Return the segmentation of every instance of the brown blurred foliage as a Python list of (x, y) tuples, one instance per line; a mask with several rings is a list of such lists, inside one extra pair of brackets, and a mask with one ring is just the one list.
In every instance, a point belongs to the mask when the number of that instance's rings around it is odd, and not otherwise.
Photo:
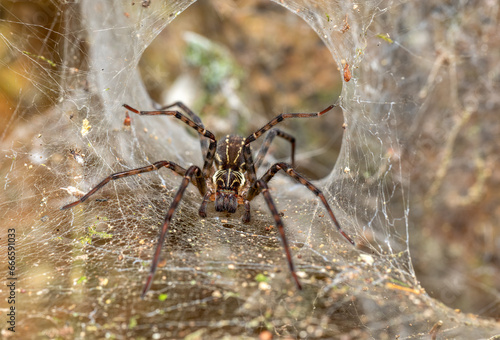
[[(24, 1), (20, 2), (1, 0), (0, 5), (0, 58), (1, 62), (0, 69), (0, 129), (0, 138), (4, 138), (17, 125), (32, 115), (43, 111), (51, 107), (54, 99), (58, 96), (59, 91), (58, 86), (57, 65), (61, 64), (62, 53), (60, 49), (62, 16), (58, 4), (51, 1)], [(18, 37), (22, 37), (24, 41), (18, 41)], [(50, 70), (45, 73), (44, 68)], [(9, 39), (13, 39), (12, 43)]]
[(434, 47), (436, 54), (424, 57), (433, 62), (429, 74), (423, 75), (426, 79), (424, 88), (419, 89), (418, 95), (423, 101), (419, 116), (413, 125), (408, 127), (408, 162), (404, 163), (405, 169), (410, 175), (410, 212), (411, 222), (410, 246), (417, 277), (430, 295), (450, 306), (479, 314), (498, 318), (500, 314), (500, 173), (498, 169), (500, 150), (500, 71), (498, 64), (500, 57), (500, 37), (498, 31), (500, 15), (498, 2), (475, 1), (456, 4), (425, 5), (422, 9), (432, 13), (428, 22), (429, 44)]

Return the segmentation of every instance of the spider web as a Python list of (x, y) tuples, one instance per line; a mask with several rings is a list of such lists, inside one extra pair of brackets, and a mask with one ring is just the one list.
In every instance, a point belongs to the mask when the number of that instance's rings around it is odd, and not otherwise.
[[(305, 291), (298, 292), (293, 285), (273, 221), (263, 200), (258, 197), (253, 203), (251, 224), (241, 224), (241, 209), (233, 216), (218, 215), (210, 204), (207, 219), (200, 219), (197, 212), (201, 199), (195, 190), (188, 190), (175, 215), (151, 291), (142, 301), (140, 295), (149, 267), (158, 232), (181, 178), (165, 170), (112, 182), (86, 202), (64, 212), (58, 209), (86, 192), (111, 173), (141, 167), (159, 160), (171, 160), (185, 167), (203, 162), (198, 139), (179, 122), (165, 117), (133, 117), (131, 126), (124, 126), (123, 102), (144, 110), (155, 107), (137, 69), (144, 51), (172, 21), (182, 20), (192, 1), (153, 1), (149, 3), (137, 1), (88, 1), (51, 4), (57, 14), (45, 13), (46, 24), (25, 22), (4, 6), (3, 23), (21, 26), (21, 30), (0, 34), (5, 55), (13, 59), (24, 58), (21, 75), (34, 90), (20, 92), (18, 106), (2, 132), (1, 176), (2, 260), (7, 257), (7, 229), (16, 228), (17, 333), (8, 332), (5, 321), (9, 306), (1, 299), (2, 336), (17, 338), (206, 338), (266, 336), (267, 332), (289, 338), (415, 338), (442, 337), (485, 338), (500, 334), (499, 324), (454, 310), (427, 295), (415, 273), (412, 235), (420, 228), (410, 223), (410, 177), (418, 140), (435, 87), (442, 76), (436, 67), (453, 59), (441, 59), (443, 38), (432, 37), (430, 13), (468, 12), (468, 6), (428, 8), (420, 4), (368, 1), (358, 4), (342, 1), (281, 1), (274, 5), (299, 16), (314, 30), (327, 47), (342, 76), (347, 63), (353, 78), (344, 82), (338, 102), (344, 122), (342, 145), (335, 164), (324, 179), (314, 182), (322, 189), (345, 231), (357, 241), (354, 249), (338, 234), (319, 201), (304, 187), (281, 175), (271, 181), (271, 192), (283, 216), (294, 259)], [(447, 107), (459, 106), (464, 115), (477, 111), (480, 100), (468, 93)], [(462, 30), (451, 38), (456, 43), (473, 40), (474, 33)], [(325, 107), (338, 99), (332, 92), (324, 103)], [(260, 123), (268, 119), (242, 112)], [(181, 98), (189, 103), (190, 93), (182, 93)], [(333, 121), (333, 112), (320, 118)], [(6, 57), (3, 67), (14, 69)], [(492, 28), (485, 23), (483, 36)], [(232, 105), (243, 110), (241, 101)], [(498, 78), (498, 70), (487, 79)], [(306, 109), (314, 112), (323, 106)]]

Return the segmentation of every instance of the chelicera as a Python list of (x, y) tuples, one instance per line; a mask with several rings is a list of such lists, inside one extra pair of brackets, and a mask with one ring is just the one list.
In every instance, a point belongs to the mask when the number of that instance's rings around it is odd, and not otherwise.
[[(288, 243), (283, 222), (269, 190), (268, 184), (278, 171), (282, 170), (286, 174), (305, 186), (320, 199), (337, 229), (352, 245), (356, 244), (341, 228), (323, 193), (314, 185), (294, 169), (295, 137), (273, 127), (284, 120), (290, 118), (304, 118), (319, 117), (331, 110), (334, 104), (319, 112), (311, 113), (283, 113), (277, 116), (246, 138), (234, 135), (228, 135), (218, 142), (213, 133), (205, 128), (200, 118), (182, 102), (177, 102), (153, 111), (140, 111), (126, 104), (123, 105), (127, 110), (139, 115), (166, 115), (175, 117), (197, 131), (199, 135), (204, 161), (203, 167), (192, 165), (186, 169), (170, 161), (163, 160), (144, 167), (112, 174), (104, 179), (80, 199), (61, 208), (68, 209), (86, 200), (110, 181), (147, 172), (156, 171), (162, 168), (167, 168), (184, 177), (167, 212), (154, 253), (151, 267), (142, 292), (143, 298), (152, 284), (159, 261), (162, 247), (173, 216), (190, 182), (196, 187), (203, 198), (199, 210), (200, 217), (205, 218), (207, 214), (207, 205), (210, 201), (214, 201), (216, 212), (235, 213), (239, 205), (244, 206), (243, 222), (248, 223), (251, 218), (250, 202), (258, 195), (262, 194), (273, 217), (282, 241), (290, 272), (298, 289), (303, 289), (296, 273)], [(280, 137), (290, 142), (291, 146), (291, 164), (280, 162), (273, 165), (266, 171), (262, 177), (257, 178), (256, 171), (260, 166), (268, 150), (271, 143), (275, 137)], [(257, 139), (267, 131), (269, 131), (254, 161), (252, 155), (250, 144)], [(187, 116), (178, 110), (171, 110), (174, 106), (185, 112)]]

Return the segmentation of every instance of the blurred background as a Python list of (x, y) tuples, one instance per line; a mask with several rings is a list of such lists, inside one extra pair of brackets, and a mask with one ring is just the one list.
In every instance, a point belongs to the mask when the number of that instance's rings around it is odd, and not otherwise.
[[(278, 114), (292, 110), (307, 112), (319, 111), (335, 102), (342, 87), (338, 69), (324, 43), (304, 20), (281, 7), (266, 1), (202, 2), (191, 5), (182, 15), (182, 20), (174, 20), (145, 52), (140, 62), (142, 79), (153, 100), (162, 105), (181, 100), (189, 104), (201, 117), (205, 125), (221, 136), (233, 133), (248, 135)], [(61, 62), (60, 9), (56, 2), (48, 1), (18, 2), (4, 1), (2, 27), (5, 36), (2, 53), (2, 89), (1, 132), (4, 136), (29, 114), (30, 109), (38, 111), (48, 108), (59, 94), (54, 85), (54, 74), (63, 76), (56, 71), (49, 78), (43, 70), (27, 78), (25, 72), (34, 68), (33, 61), (49, 68)], [(340, 148), (343, 120), (341, 110), (331, 113), (329, 120), (291, 121), (289, 127), (296, 137), (299, 154), (297, 156), (299, 169), (314, 179), (322, 178), (330, 172)], [(7, 40), (8, 34), (26, 37), (24, 53), (31, 58), (16, 55)], [(278, 156), (285, 157), (289, 154), (289, 147), (275, 149)]]
[[(486, 317), (500, 319), (500, 174), (499, 170), (500, 144), (500, 37), (498, 33), (500, 14), (498, 1), (478, 1), (420, 3), (420, 10), (428, 15), (427, 21), (406, 24), (416, 31), (426, 32), (416, 36), (416, 46), (433, 45), (433, 56), (412, 50), (430, 72), (419, 75), (422, 85), (413, 92), (423, 103), (416, 117), (398, 123), (402, 137), (401, 164), (409, 201), (409, 247), (417, 279), (428, 294), (452, 308)], [(218, 0), (196, 2), (166, 28), (145, 52), (140, 63), (141, 76), (152, 99), (163, 105), (180, 98), (198, 112), (205, 124), (220, 135), (232, 132), (247, 134), (281, 112), (319, 110), (335, 102), (334, 92), (340, 94), (344, 79), (340, 77), (342, 65), (336, 65), (322, 40), (301, 18), (269, 1), (243, 0), (233, 2)], [(38, 114), (52, 107), (59, 98), (58, 84), (63, 74), (56, 65), (61, 65), (62, 5), (51, 0), (23, 2), (2, 0), (0, 8), (0, 141), (4, 150), (16, 147), (14, 131)], [(287, 128), (297, 139), (299, 171), (314, 179), (320, 179), (329, 174), (340, 151), (344, 119), (339, 108), (329, 114), (330, 120), (292, 121)], [(274, 144), (273, 151), (278, 159), (286, 159), (290, 148), (284, 142)], [(22, 37), (23, 41), (12, 44), (11, 37)], [(390, 32), (375, 32), (386, 34), (387, 39), (394, 35)], [(412, 98), (401, 98), (411, 105)], [(141, 0), (134, 6), (142, 6)]]

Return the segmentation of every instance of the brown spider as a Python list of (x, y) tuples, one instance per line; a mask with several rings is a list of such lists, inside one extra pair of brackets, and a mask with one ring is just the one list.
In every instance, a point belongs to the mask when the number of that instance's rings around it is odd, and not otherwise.
[[(139, 111), (126, 104), (122, 105), (128, 110), (139, 115), (166, 115), (173, 116), (196, 130), (199, 134), (202, 151), (205, 156), (203, 168), (193, 165), (186, 169), (170, 161), (159, 161), (147, 166), (110, 175), (77, 201), (64, 206), (62, 210), (70, 208), (86, 200), (110, 181), (147, 172), (159, 170), (164, 167), (172, 170), (183, 177), (181, 184), (169, 208), (162, 227), (153, 257), (151, 268), (142, 292), (142, 299), (151, 286), (160, 257), (161, 251), (172, 217), (190, 182), (195, 185), (203, 197), (199, 210), (200, 217), (207, 217), (206, 208), (209, 200), (214, 201), (216, 211), (221, 212), (234, 213), (239, 204), (243, 204), (245, 210), (242, 220), (246, 223), (250, 221), (250, 202), (261, 192), (272, 214), (283, 244), (290, 271), (298, 289), (303, 289), (295, 271), (282, 220), (268, 189), (268, 183), (278, 171), (282, 170), (288, 175), (307, 187), (320, 199), (338, 230), (351, 244), (355, 245), (354, 241), (342, 230), (322, 192), (294, 169), (295, 137), (275, 128), (270, 130), (273, 126), (288, 118), (304, 118), (321, 116), (332, 109), (334, 104), (317, 113), (286, 113), (280, 114), (254, 133), (246, 138), (234, 135), (228, 135), (218, 143), (213, 133), (207, 130), (197, 115), (181, 102), (176, 102), (172, 104), (153, 111)], [(261, 178), (257, 179), (256, 170), (261, 164), (269, 148), (271, 142), (277, 135), (291, 143), (291, 165), (282, 162), (272, 165)], [(270, 129), (254, 163), (252, 156), (250, 144)], [(188, 114), (190, 118), (175, 110), (166, 110), (175, 106), (178, 107)]]

